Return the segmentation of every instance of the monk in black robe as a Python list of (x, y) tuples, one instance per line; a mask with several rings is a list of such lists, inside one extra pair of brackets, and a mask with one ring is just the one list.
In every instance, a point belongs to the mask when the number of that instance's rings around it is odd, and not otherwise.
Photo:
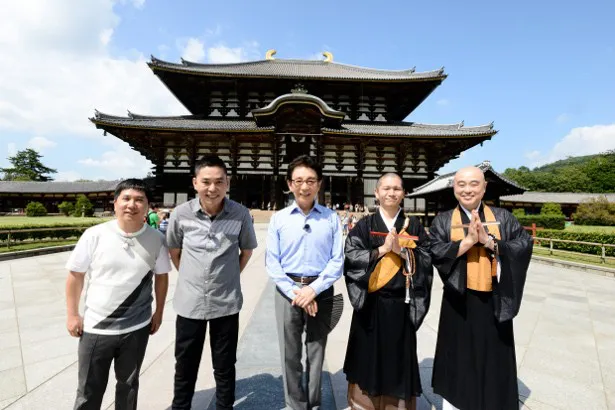
[(348, 399), (352, 409), (368, 410), (373, 409), (415, 409), (417, 396), (422, 393), (416, 349), (416, 332), (428, 310), (433, 272), (426, 234), (417, 217), (405, 218), (400, 205), (405, 195), (401, 178), (396, 174), (385, 174), (378, 181), (375, 194), (381, 205), (375, 214), (363, 217), (349, 234), (345, 246), (345, 264), (344, 273), (350, 301), (354, 309), (344, 367), (349, 384)]
[(512, 319), (518, 314), (533, 246), (532, 239), (515, 218), (506, 210), (485, 205), (481, 202), (487, 188), (484, 174), (479, 168), (471, 167), (457, 171), (454, 180), (454, 192), (459, 204), (455, 209), (437, 215), (430, 228), (430, 246), (434, 265), (437, 269), (444, 284), (443, 296), (434, 364), (432, 384), (435, 392), (444, 398), (443, 409), (478, 410), (515, 410), (519, 409), (515, 349)]

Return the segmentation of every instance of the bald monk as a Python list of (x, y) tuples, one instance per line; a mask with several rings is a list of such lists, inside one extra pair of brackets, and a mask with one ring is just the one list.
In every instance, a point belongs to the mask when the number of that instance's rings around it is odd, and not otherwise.
[(444, 284), (443, 295), (434, 363), (432, 385), (435, 392), (443, 397), (443, 409), (478, 410), (518, 410), (518, 392), (513, 324), (512, 320), (518, 313), (532, 251), (532, 240), (513, 215), (506, 210), (485, 205), (482, 201), (487, 185), (482, 170), (475, 167), (459, 169), (454, 178), (454, 193), (459, 204), (455, 209), (437, 214), (430, 229), (430, 246), (433, 262)]
[(354, 309), (347, 348), (344, 369), (349, 385), (348, 400), (352, 410), (416, 409), (416, 399), (422, 392), (416, 347), (417, 343), (416, 333), (429, 307), (433, 270), (429, 253), (427, 234), (416, 217), (406, 218), (401, 205), (405, 195), (402, 179), (396, 173), (388, 173), (379, 177), (374, 194), (381, 204), (374, 214), (362, 218), (350, 232), (346, 240), (344, 273), (350, 301)]

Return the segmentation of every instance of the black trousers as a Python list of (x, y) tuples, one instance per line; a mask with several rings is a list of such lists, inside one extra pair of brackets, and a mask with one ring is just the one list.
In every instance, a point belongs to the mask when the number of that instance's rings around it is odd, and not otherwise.
[(149, 337), (150, 325), (127, 334), (115, 335), (99, 335), (84, 332), (79, 341), (78, 354), (78, 384), (77, 395), (74, 407), (75, 410), (100, 410), (103, 398), (107, 385), (110, 367), (113, 360), (116, 378), (115, 409), (120, 410), (135, 410), (137, 406), (139, 375)]
[(210, 324), (210, 343), (216, 390), (216, 409), (232, 409), (235, 400), (236, 354), (238, 339), (239, 313), (210, 320), (189, 319), (178, 315), (176, 323), (176, 335), (175, 354), (176, 362), (175, 371), (174, 394), (172, 410), (190, 410), (203, 349), (207, 325)]

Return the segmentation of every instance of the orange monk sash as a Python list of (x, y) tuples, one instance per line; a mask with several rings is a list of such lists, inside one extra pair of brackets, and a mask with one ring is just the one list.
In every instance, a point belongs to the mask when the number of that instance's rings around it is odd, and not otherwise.
[[(399, 271), (402, 266), (402, 260), (400, 256), (393, 252), (389, 252), (382, 257), (370, 275), (368, 287), (368, 294), (377, 291), (387, 284)], [(412, 249), (416, 247), (414, 240), (405, 238), (399, 238), (398, 240), (401, 247), (403, 247)], [(406, 229), (402, 229), (399, 233), (400, 234), (406, 233)]]
[[(490, 258), (488, 252), (484, 247), (475, 245), (467, 251), (467, 288), (478, 291), (487, 292), (492, 291), (492, 277), (497, 275), (497, 262), (495, 258)], [(451, 223), (451, 241), (459, 241), (465, 238), (464, 228), (452, 228), (452, 226), (457, 226), (462, 224), (460, 208), (458, 206), (453, 212)], [(495, 216), (490, 208), (485, 205), (484, 208), (485, 222), (496, 222)], [(499, 228), (496, 224), (489, 227), (489, 232), (499, 240), (501, 239)]]

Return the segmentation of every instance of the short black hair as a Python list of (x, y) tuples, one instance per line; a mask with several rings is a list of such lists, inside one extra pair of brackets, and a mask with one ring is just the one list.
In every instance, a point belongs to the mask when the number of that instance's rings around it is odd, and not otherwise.
[(144, 193), (148, 202), (151, 198), (151, 194), (144, 180), (135, 178), (131, 178), (122, 181), (116, 186), (114, 194), (114, 200), (117, 200), (118, 198), (124, 190), (133, 189)]
[(322, 180), (322, 166), (311, 157), (307, 155), (301, 155), (289, 163), (287, 170), (287, 175), (286, 177), (287, 181), (291, 181), (293, 172), (296, 168), (301, 167), (309, 168), (315, 171), (317, 175), (318, 181)]
[(200, 160), (196, 161), (194, 168), (194, 175), (197, 176), (201, 169), (207, 167), (217, 167), (221, 168), (224, 172), (225, 176), (228, 176), (227, 168), (226, 165), (222, 159), (216, 155), (204, 155)]

